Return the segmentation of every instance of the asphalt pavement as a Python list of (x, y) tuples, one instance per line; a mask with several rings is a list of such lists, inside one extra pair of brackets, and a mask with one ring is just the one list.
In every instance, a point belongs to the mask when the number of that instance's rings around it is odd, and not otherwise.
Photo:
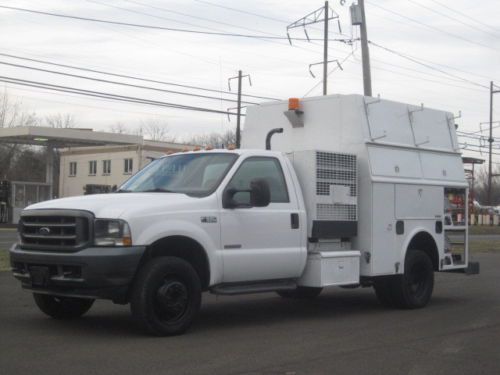
[(433, 300), (427, 309), (408, 311), (386, 309), (379, 305), (371, 288), (359, 289), (328, 289), (313, 301), (285, 300), (273, 294), (221, 297), (205, 294), (199, 319), (188, 333), (179, 337), (155, 338), (147, 336), (137, 329), (130, 317), (128, 306), (118, 306), (106, 301), (98, 301), (87, 315), (74, 321), (57, 321), (44, 316), (36, 308), (29, 293), (24, 292), (8, 272), (0, 272), (0, 374), (86, 374), (176, 374), (254, 375), (259, 374), (307, 375), (322, 374), (454, 374), (500, 374), (500, 254), (485, 253), (474, 256), (481, 262), (481, 275), (437, 274)]
[(8, 228), (0, 228), (0, 250), (5, 250), (9, 249), (12, 245), (13, 243), (17, 241), (17, 231), (14, 229)]

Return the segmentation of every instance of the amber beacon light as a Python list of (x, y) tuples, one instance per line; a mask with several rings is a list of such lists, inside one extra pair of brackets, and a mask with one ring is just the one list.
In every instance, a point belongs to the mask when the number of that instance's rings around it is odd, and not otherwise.
[(291, 110), (298, 110), (300, 105), (300, 103), (299, 98), (289, 98), (288, 103), (288, 109)]

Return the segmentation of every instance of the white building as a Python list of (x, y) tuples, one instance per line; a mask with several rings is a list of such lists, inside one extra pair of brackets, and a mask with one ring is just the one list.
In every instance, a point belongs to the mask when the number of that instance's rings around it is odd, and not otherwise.
[(81, 195), (93, 185), (104, 190), (111, 190), (114, 185), (119, 186), (127, 179), (151, 161), (169, 152), (177, 152), (187, 149), (191, 150), (195, 146), (175, 143), (143, 140), (142, 144), (66, 148), (60, 151), (59, 196), (64, 197)]

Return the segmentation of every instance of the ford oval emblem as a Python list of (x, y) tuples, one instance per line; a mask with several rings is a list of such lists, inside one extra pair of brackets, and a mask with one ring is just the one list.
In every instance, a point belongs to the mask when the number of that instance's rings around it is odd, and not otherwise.
[(44, 235), (49, 235), (51, 231), (50, 228), (46, 227), (41, 227), (39, 230), (39, 234)]

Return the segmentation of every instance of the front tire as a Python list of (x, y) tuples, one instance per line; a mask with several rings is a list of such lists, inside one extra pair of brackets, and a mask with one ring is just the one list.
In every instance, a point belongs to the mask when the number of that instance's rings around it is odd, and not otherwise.
[(94, 299), (89, 299), (69, 297), (62, 297), (36, 293), (32, 293), (36, 304), (41, 311), (47, 315), (55, 319), (68, 319), (77, 318), (83, 315), (90, 309), (94, 302)]
[(168, 336), (182, 334), (189, 328), (197, 316), (201, 303), (201, 284), (198, 274), (190, 264), (182, 259), (175, 257), (162, 257), (152, 259), (142, 267), (134, 284), (131, 296), (131, 311), (134, 318), (145, 332), (158, 336)]

